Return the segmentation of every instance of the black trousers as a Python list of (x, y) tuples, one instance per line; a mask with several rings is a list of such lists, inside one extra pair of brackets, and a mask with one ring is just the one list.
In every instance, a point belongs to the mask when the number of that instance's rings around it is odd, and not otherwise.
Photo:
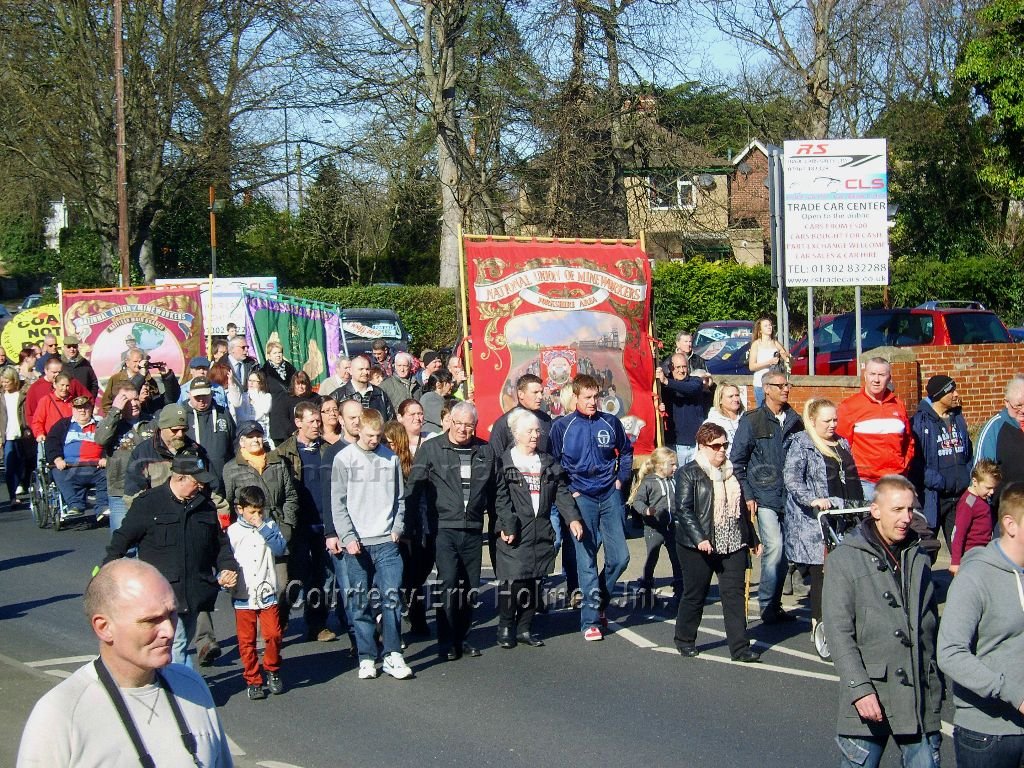
[(937, 536), (940, 528), (944, 536), (946, 543), (947, 551), (950, 550), (955, 520), (955, 510), (961, 494), (950, 496), (938, 496), (937, 522), (937, 526), (934, 532)]
[(460, 647), (468, 635), (472, 621), (473, 606), (479, 589), (482, 558), (483, 535), (479, 530), (440, 528), (436, 537), (436, 565), (440, 587), (439, 600), (436, 604), (436, 613), (439, 650), (444, 652), (453, 647)]
[(537, 578), (527, 579), (500, 582), (498, 599), (499, 617), (499, 629), (510, 628), (514, 627), (517, 634), (530, 632), (539, 601), (539, 590), (541, 579)]
[(725, 627), (730, 652), (734, 656), (749, 646), (746, 630), (746, 607), (744, 603), (744, 591), (745, 573), (748, 561), (748, 550), (744, 548), (727, 555), (713, 554), (709, 555), (692, 548), (677, 545), (677, 551), (683, 574), (683, 588), (676, 619), (675, 640), (677, 647), (694, 646), (713, 574), (718, 576)]
[(422, 589), (434, 567), (435, 559), (435, 537), (431, 535), (418, 535), (413, 538), (400, 540), (400, 550), (403, 562), (403, 599), (408, 609), (409, 622), (414, 631), (423, 631), (426, 627), (426, 600)]

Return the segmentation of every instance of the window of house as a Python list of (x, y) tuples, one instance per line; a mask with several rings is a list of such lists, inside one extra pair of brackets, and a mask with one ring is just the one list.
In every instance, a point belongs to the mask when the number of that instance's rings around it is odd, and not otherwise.
[(670, 173), (661, 173), (648, 176), (649, 201), (651, 210), (671, 210), (675, 209), (692, 210), (696, 208), (696, 192), (693, 182)]

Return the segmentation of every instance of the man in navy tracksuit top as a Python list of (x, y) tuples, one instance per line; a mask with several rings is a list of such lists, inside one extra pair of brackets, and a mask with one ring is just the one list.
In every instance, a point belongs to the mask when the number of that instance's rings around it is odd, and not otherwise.
[[(601, 640), (606, 623), (604, 612), (615, 584), (628, 565), (629, 558), (624, 529), (625, 513), (620, 490), (630, 481), (634, 449), (618, 418), (598, 411), (599, 383), (592, 376), (580, 375), (573, 381), (573, 391), (577, 397), (577, 410), (553, 422), (549, 436), (551, 452), (568, 474), (571, 490), (581, 513), (585, 529), (582, 540), (575, 542), (579, 583), (583, 596), (581, 611), (581, 626), (586, 640)], [(597, 570), (597, 553), (603, 542), (605, 550), (605, 569), (600, 575)]]

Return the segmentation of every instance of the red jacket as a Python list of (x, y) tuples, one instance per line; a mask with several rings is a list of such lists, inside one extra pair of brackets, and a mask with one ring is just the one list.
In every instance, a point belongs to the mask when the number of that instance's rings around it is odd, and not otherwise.
[[(25, 403), (25, 414), (26, 424), (31, 426), (36, 409), (42, 401), (50, 395), (53, 391), (52, 383), (41, 378), (28, 387)], [(78, 396), (84, 396), (94, 399), (92, 393), (73, 377), (70, 382), (70, 388), (69, 395), (72, 399)]]
[(905, 407), (894, 392), (886, 390), (881, 401), (875, 401), (863, 390), (841, 402), (838, 408), (838, 419), (837, 434), (849, 442), (861, 479), (876, 482), (883, 476), (889, 474), (906, 475), (914, 452), (913, 435)]
[(74, 396), (69, 394), (67, 400), (60, 400), (51, 392), (46, 398), (42, 400), (36, 408), (31, 421), (31, 428), (34, 436), (38, 439), (45, 436), (61, 419), (72, 417), (72, 407), (71, 403)]

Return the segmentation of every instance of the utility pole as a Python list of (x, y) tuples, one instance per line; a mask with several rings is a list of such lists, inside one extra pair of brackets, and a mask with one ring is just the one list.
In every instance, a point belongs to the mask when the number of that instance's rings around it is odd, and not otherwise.
[(118, 248), (120, 268), (120, 282), (122, 287), (130, 286), (128, 227), (127, 181), (126, 160), (126, 137), (124, 99), (124, 84), (122, 0), (114, 0), (113, 15), (114, 39), (116, 147), (116, 192), (118, 211)]
[(209, 188), (209, 204), (210, 226), (211, 271), (212, 278), (215, 280), (217, 275), (217, 255), (216, 232), (216, 222), (217, 202), (215, 198), (215, 188), (212, 184)]

